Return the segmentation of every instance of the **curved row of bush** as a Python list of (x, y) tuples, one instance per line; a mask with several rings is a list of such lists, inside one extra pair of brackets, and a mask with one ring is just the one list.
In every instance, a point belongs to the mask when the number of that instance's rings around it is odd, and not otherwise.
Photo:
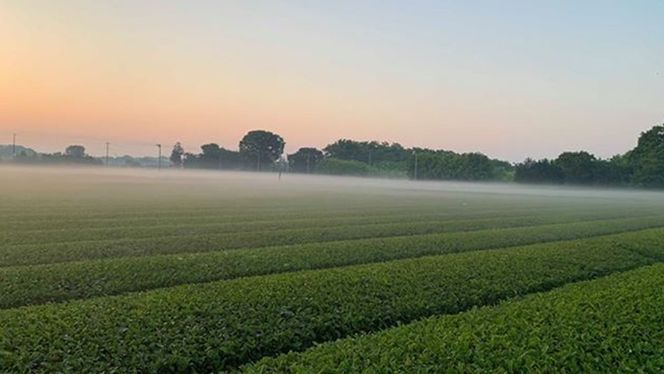
[[(386, 224), (337, 226), (326, 228), (309, 228), (252, 232), (245, 232), (191, 236), (165, 236), (153, 238), (82, 241), (36, 244), (0, 247), (0, 267), (43, 264), (106, 258), (128, 257), (136, 257), (161, 254), (186, 253), (195, 253), (235, 249), (253, 248), (371, 238), (383, 238), (424, 235), (460, 231), (471, 231), (494, 228), (530, 226), (540, 224), (575, 221), (581, 219), (567, 216), (543, 215), (541, 216), (505, 217), (475, 220), (462, 220), (442, 222), (406, 222)], [(655, 225), (664, 225), (664, 216), (650, 216), (646, 217), (624, 218), (609, 220), (581, 222), (582, 225), (598, 222), (624, 222), (629, 227), (645, 228)]]
[(127, 226), (116, 226), (97, 228), (78, 228), (74, 230), (69, 229), (13, 230), (0, 231), (0, 242), (2, 246), (23, 245), (43, 243), (65, 243), (78, 241), (124, 239), (138, 239), (171, 236), (186, 236), (211, 235), (255, 231), (269, 231), (311, 228), (328, 228), (339, 226), (400, 223), (433, 222), (449, 223), (455, 221), (467, 222), (476, 219), (500, 220), (530, 216), (543, 216), (552, 215), (551, 219), (560, 219), (564, 215), (574, 219), (612, 218), (645, 215), (641, 213), (626, 213), (618, 210), (585, 212), (577, 210), (546, 209), (534, 210), (487, 211), (463, 213), (427, 212), (406, 212), (372, 215), (331, 215), (320, 217), (266, 219), (257, 215), (252, 221), (233, 221), (226, 218), (219, 221), (208, 218), (202, 221), (197, 219), (192, 221), (181, 218), (177, 221), (156, 221), (152, 224), (131, 224)]
[(664, 373), (664, 265), (659, 264), (591, 281), (567, 286), (562, 289), (504, 303), (498, 306), (478, 309), (452, 316), (436, 317), (374, 334), (322, 345), (300, 354), (293, 353), (273, 359), (266, 359), (244, 369), (250, 373), (395, 372), (551, 372), (588, 373), (629, 372)]
[(199, 285), (184, 286), (135, 294), (0, 311), (0, 351), (3, 357), (0, 371), (23, 372), (127, 372), (182, 371), (211, 372), (235, 367), (263, 357), (309, 347), (315, 343), (333, 340), (356, 333), (374, 331), (428, 316), (462, 311), (473, 306), (492, 304), (502, 299), (552, 288), (567, 283), (653, 263), (662, 256), (660, 248), (628, 236), (561, 243), (552, 243), (522, 248), (468, 253), (395, 261), (386, 263), (240, 279)]
[[(112, 295), (192, 283), (196, 283), (301, 270), (326, 268), (475, 250), (491, 249), (558, 240), (582, 238), (644, 228), (654, 224), (662, 226), (662, 219), (654, 221), (601, 221), (467, 232), (421, 236), (336, 242), (203, 253), (119, 258), (102, 260), (59, 263), (43, 265), (0, 268), (0, 308), (7, 308), (84, 298)], [(632, 237), (641, 242), (652, 240), (657, 244), (657, 237), (664, 234), (663, 228), (633, 233)]]
[(147, 209), (143, 212), (137, 213), (115, 213), (106, 211), (100, 212), (93, 216), (89, 216), (76, 211), (55, 213), (37, 213), (24, 217), (0, 216), (0, 229), (22, 231), (52, 229), (127, 227), (131, 226), (158, 225), (166, 223), (176, 224), (183, 221), (200, 222), (208, 222), (212, 221), (220, 223), (239, 222), (250, 223), (257, 220), (298, 219), (312, 218), (317, 219), (333, 216), (351, 217), (356, 216), (389, 215), (407, 212), (412, 214), (423, 211), (436, 212), (436, 209), (427, 209), (408, 207), (371, 207), (363, 210), (345, 207), (339, 208), (319, 208), (311, 211), (294, 207), (282, 210), (274, 209), (263, 211), (255, 211), (251, 209), (236, 210), (216, 209), (207, 209), (201, 212), (196, 209), (190, 209), (184, 208), (176, 209), (170, 207), (162, 209)]
[[(219, 222), (249, 222), (259, 219), (267, 220), (273, 219), (324, 218), (329, 216), (386, 215), (404, 213), (439, 212), (462, 213), (467, 210), (455, 203), (434, 201), (421, 202), (409, 200), (403, 202), (385, 201), (378, 203), (363, 203), (359, 201), (349, 202), (336, 197), (331, 201), (311, 201), (287, 200), (275, 206), (263, 201), (263, 206), (255, 207), (242, 205), (228, 206), (192, 207), (169, 201), (161, 206), (143, 206), (139, 200), (138, 206), (103, 207), (93, 206), (88, 207), (86, 203), (71, 207), (60, 204), (47, 208), (32, 206), (27, 209), (23, 208), (20, 215), (4, 214), (0, 215), (0, 229), (10, 229), (14, 230), (51, 228), (98, 227), (125, 226), (135, 224), (158, 224), (164, 221), (178, 222), (184, 220), (198, 220), (213, 219)], [(549, 209), (559, 207), (554, 204), (546, 203), (527, 202), (518, 205), (521, 210), (542, 208)], [(486, 205), (485, 209), (497, 211), (501, 209), (509, 211), (514, 208), (504, 203), (482, 200)], [(574, 206), (569, 203), (564, 206), (571, 210)], [(647, 205), (638, 209), (648, 209)]]

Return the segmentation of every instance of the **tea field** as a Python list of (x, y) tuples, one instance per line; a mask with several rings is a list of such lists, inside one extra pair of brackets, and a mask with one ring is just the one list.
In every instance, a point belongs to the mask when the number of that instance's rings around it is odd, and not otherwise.
[(664, 192), (609, 190), (323, 177), (222, 172), (23, 168), (1, 167), (0, 179), (0, 372), (40, 373), (226, 372), (431, 372), (514, 371), (559, 372), (664, 372)]

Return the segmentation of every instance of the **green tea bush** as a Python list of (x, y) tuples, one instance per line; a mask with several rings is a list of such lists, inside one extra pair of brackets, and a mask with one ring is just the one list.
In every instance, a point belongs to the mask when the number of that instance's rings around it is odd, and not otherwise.
[[(325, 270), (300, 272), (178, 287), (123, 296), (97, 298), (73, 302), (0, 311), (0, 351), (2, 355), (0, 371), (21, 372), (122, 372), (184, 371), (209, 372), (233, 368), (260, 358), (293, 350), (301, 351), (316, 343), (334, 340), (356, 333), (375, 331), (429, 316), (463, 311), (474, 306), (494, 304), (503, 299), (549, 289), (566, 283), (595, 277), (656, 262), (655, 258), (631, 249), (629, 241), (609, 241), (514, 249), (474, 252)], [(652, 253), (661, 254), (648, 246)]]
[(622, 372), (660, 373), (664, 370), (664, 265), (659, 264), (604, 278), (566, 286), (559, 290), (531, 296), (525, 299), (505, 302), (498, 306), (477, 309), (457, 315), (436, 317), (391, 329), (378, 333), (321, 345), (300, 354), (294, 353), (264, 360), (244, 370), (251, 373), (402, 372), (480, 372), (597, 373)]
[[(190, 283), (196, 283), (250, 276), (301, 270), (326, 268), (474, 250), (492, 249), (562, 239), (571, 239), (597, 236), (620, 230), (629, 230), (639, 226), (622, 225), (618, 228), (614, 222), (598, 221), (572, 224), (489, 230), (423, 236), (336, 242), (204, 253), (119, 258), (103, 260), (61, 263), (42, 265), (0, 268), (0, 308), (6, 308), (89, 297), (111, 295)], [(591, 244), (598, 242), (619, 242), (629, 244), (633, 247), (640, 243), (647, 243), (652, 246), (664, 246), (664, 232), (661, 228), (649, 231), (641, 231), (631, 234), (623, 234), (584, 241)], [(576, 245), (572, 243), (561, 243), (553, 245)]]

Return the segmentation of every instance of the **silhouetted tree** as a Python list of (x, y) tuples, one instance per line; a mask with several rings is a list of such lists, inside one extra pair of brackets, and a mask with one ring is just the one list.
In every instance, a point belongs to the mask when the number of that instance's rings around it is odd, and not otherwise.
[(629, 158), (634, 172), (633, 179), (634, 184), (646, 187), (664, 187), (664, 125), (656, 126), (645, 132), (641, 133), (636, 148), (629, 153)]
[(180, 142), (177, 142), (174, 146), (172, 151), (171, 154), (170, 159), (171, 163), (177, 167), (181, 167), (183, 163), (183, 156), (185, 152)]
[(598, 161), (593, 154), (583, 151), (577, 152), (565, 152), (560, 154), (554, 162), (556, 166), (558, 166), (562, 172), (565, 183), (572, 184), (593, 184), (595, 181), (596, 168)]
[(202, 153), (198, 154), (189, 153), (185, 153), (183, 157), (183, 164), (185, 168), (219, 169), (238, 169), (242, 168), (242, 161), (239, 152), (225, 149), (214, 143), (210, 143), (201, 146)]
[(268, 164), (273, 164), (282, 155), (285, 143), (282, 137), (269, 131), (259, 130), (255, 130), (247, 133), (239, 143), (239, 148), (240, 154), (250, 162), (256, 162), (256, 170), (260, 171), (263, 165)]
[(65, 155), (72, 158), (82, 159), (86, 156), (85, 151), (85, 147), (84, 147), (80, 145), (71, 145), (67, 147), (65, 151)]

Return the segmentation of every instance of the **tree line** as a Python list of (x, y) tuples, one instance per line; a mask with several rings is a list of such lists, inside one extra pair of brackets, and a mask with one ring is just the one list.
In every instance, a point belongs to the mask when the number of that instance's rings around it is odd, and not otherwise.
[[(407, 148), (397, 143), (341, 139), (322, 148), (304, 147), (291, 154), (284, 155), (285, 140), (280, 135), (264, 130), (249, 131), (239, 142), (237, 150), (226, 149), (215, 143), (203, 144), (198, 153), (187, 152), (179, 142), (175, 144), (170, 155), (171, 166), (177, 168), (292, 172), (312, 174), (371, 176), (432, 180), (493, 181), (512, 181), (520, 183), (627, 186), (654, 188), (664, 187), (664, 125), (658, 125), (640, 134), (636, 147), (628, 152), (606, 159), (601, 159), (586, 151), (564, 152), (554, 159), (527, 160), (515, 164), (491, 158), (479, 152), (463, 153), (423, 148)], [(137, 159), (127, 156), (106, 160), (88, 155), (82, 145), (70, 145), (64, 153), (42, 154), (21, 152), (12, 161), (22, 163), (75, 164), (102, 165), (107, 160), (112, 166), (156, 166), (158, 160), (154, 158)]]
[(283, 155), (285, 140), (280, 136), (269, 131), (257, 130), (246, 134), (239, 143), (237, 151), (224, 148), (215, 143), (203, 144), (200, 153), (190, 153), (185, 151), (180, 143), (175, 144), (171, 153), (170, 160), (174, 167), (190, 168), (263, 171), (272, 170), (317, 174), (397, 177), (419, 179), (494, 180), (510, 180), (514, 167), (508, 162), (492, 159), (480, 153), (459, 153), (419, 148), (406, 148), (397, 143), (341, 139), (321, 149), (310, 147), (304, 147), (291, 154)]
[(615, 156), (609, 159), (600, 159), (585, 151), (561, 153), (555, 160), (544, 159), (538, 160), (528, 159), (515, 166), (514, 181), (528, 183), (588, 185), (634, 186), (652, 188), (659, 188), (664, 187), (664, 125), (656, 126), (645, 132), (641, 133), (635, 148), (623, 154)]
[(66, 148), (64, 152), (46, 153), (38, 153), (27, 147), (17, 146), (18, 150), (14, 150), (17, 154), (10, 160), (15, 163), (24, 164), (36, 164), (59, 165), (67, 164), (86, 165), (102, 165), (103, 161), (100, 159), (87, 154), (84, 146), (80, 145), (71, 145)]
[(185, 153), (179, 142), (174, 148), (170, 159), (174, 165), (189, 168), (229, 169), (240, 170), (282, 170), (287, 167), (292, 172), (322, 174), (399, 177), (428, 180), (499, 181), (513, 181), (521, 183), (543, 183), (550, 184), (664, 187), (664, 125), (658, 125), (641, 134), (634, 149), (608, 159), (601, 159), (586, 151), (563, 152), (555, 159), (526, 160), (515, 164), (491, 158), (479, 152), (457, 153), (452, 151), (421, 148), (406, 148), (397, 143), (341, 139), (321, 149), (306, 146), (284, 157), (283, 152), (285, 143), (282, 137), (268, 131), (250, 131), (240, 142), (238, 151), (227, 150), (213, 143), (201, 146), (202, 152), (197, 154)]

